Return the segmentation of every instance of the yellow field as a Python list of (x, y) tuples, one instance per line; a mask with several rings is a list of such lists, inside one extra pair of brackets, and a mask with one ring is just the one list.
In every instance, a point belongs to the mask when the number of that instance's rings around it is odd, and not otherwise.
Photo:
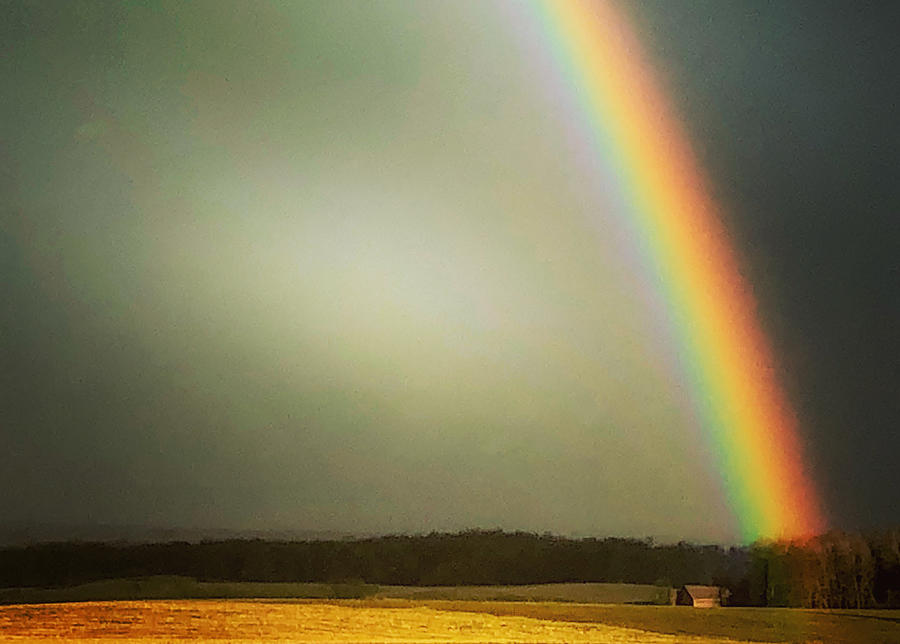
[(0, 639), (19, 641), (61, 639), (71, 642), (86, 642), (119, 639), (138, 642), (184, 640), (205, 641), (209, 640), (307, 642), (572, 642), (669, 644), (676, 642), (733, 644), (734, 640), (668, 635), (590, 622), (578, 623), (454, 610), (441, 610), (422, 605), (404, 607), (374, 606), (350, 602), (340, 603), (220, 600), (160, 600), (154, 601), (86, 602), (58, 604), (0, 606)]

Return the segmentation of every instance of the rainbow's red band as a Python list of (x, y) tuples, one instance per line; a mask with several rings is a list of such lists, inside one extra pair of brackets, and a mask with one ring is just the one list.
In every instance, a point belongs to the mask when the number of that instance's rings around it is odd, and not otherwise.
[(717, 454), (725, 487), (745, 539), (804, 537), (824, 530), (819, 498), (806, 472), (795, 417), (775, 377), (772, 352), (758, 322), (754, 296), (740, 272), (736, 256), (683, 130), (663, 92), (624, 13), (609, 1), (542, 0), (536, 5), (561, 67), (560, 72), (570, 80), (594, 138), (594, 149), (616, 169), (616, 177), (634, 225), (650, 248), (650, 260), (658, 273), (681, 346), (684, 363), (690, 366), (695, 402)]

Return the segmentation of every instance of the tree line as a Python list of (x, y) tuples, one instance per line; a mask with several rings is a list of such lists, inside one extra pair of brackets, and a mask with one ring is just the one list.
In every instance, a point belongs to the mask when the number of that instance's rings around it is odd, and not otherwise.
[(306, 541), (227, 540), (195, 543), (46, 543), (0, 550), (0, 587), (59, 587), (112, 578), (178, 574), (206, 581), (365, 583), (384, 585), (502, 585), (562, 582), (617, 582), (678, 586), (691, 583), (719, 585), (729, 589), (731, 604), (824, 607), (900, 606), (900, 530), (870, 535), (833, 533), (803, 542), (771, 542), (731, 548), (686, 543), (658, 544), (649, 539), (597, 538), (575, 539), (521, 532), (471, 530), (460, 533), (378, 537), (354, 540)]
[(759, 605), (817, 608), (837, 608), (900, 607), (900, 529), (866, 535), (855, 533), (833, 532), (803, 541), (756, 543), (749, 549), (751, 566), (747, 575), (751, 595)]

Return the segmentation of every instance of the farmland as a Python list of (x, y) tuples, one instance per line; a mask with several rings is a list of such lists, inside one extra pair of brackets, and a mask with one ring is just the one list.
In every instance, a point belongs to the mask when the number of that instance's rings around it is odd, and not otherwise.
[(0, 634), (22, 642), (59, 638), (79, 642), (126, 639), (130, 641), (193, 640), (324, 642), (580, 642), (616, 643), (625, 642), (719, 644), (738, 641), (852, 643), (860, 642), (883, 643), (900, 641), (900, 613), (896, 611), (811, 611), (791, 609), (722, 609), (700, 610), (683, 607), (584, 604), (551, 602), (489, 602), (436, 600), (369, 599), (361, 600), (198, 600), (114, 601), (0, 606)]
[[(0, 611), (0, 632), (17, 638), (38, 639), (62, 637), (71, 642), (123, 638), (134, 640), (187, 638), (195, 640), (224, 639), (234, 641), (359, 642), (414, 642), (418, 641), (489, 642), (663, 642), (685, 641), (672, 636), (589, 622), (575, 623), (521, 616), (444, 609), (423, 605), (290, 602), (222, 601), (181, 600), (177, 601), (97, 602), (3, 607)], [(709, 638), (690, 638), (698, 643), (722, 641)]]
[(0, 604), (139, 599), (211, 599), (266, 598), (358, 599), (372, 597), (383, 599), (528, 601), (554, 601), (615, 604), (626, 603), (653, 604), (666, 603), (670, 588), (643, 584), (587, 583), (570, 583), (519, 585), (445, 586), (383, 586), (361, 583), (331, 583), (212, 582), (177, 576), (151, 576), (153, 577), (113, 579), (60, 588), (0, 588)]
[(380, 586), (374, 597), (386, 598), (453, 600), (476, 600), (546, 602), (567, 602), (617, 604), (668, 604), (669, 587), (641, 584), (611, 583), (550, 583), (548, 584), (515, 585), (453, 586)]
[(772, 642), (818, 642), (834, 644), (895, 644), (900, 641), (900, 610), (817, 610), (782, 608), (729, 608), (697, 609), (679, 606), (610, 605), (551, 602), (437, 602), (429, 604), (442, 610), (478, 610), (501, 616), (523, 616), (561, 621), (598, 623), (683, 637), (696, 636), (710, 638), (713, 642), (721, 639)]

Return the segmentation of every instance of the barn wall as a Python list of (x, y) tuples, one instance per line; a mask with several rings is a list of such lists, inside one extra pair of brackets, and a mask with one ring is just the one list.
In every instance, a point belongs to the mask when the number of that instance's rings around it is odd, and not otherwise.
[(702, 598), (694, 600), (694, 607), (703, 608), (707, 608), (716, 607), (720, 605), (719, 600), (711, 598)]

